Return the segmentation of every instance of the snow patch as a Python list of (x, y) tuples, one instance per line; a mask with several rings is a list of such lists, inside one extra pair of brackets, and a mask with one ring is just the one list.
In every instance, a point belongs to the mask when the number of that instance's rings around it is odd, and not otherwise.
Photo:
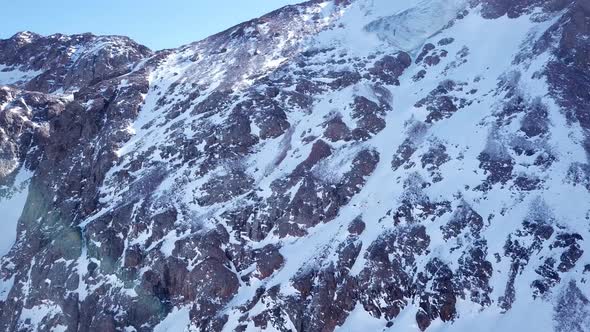
[(0, 64), (0, 85), (12, 85), (28, 81), (41, 74), (44, 71), (24, 71), (14, 67), (10, 67), (5, 65)]
[(0, 257), (6, 255), (15, 242), (17, 234), (17, 227), (18, 221), (23, 211), (28, 195), (28, 189), (30, 180), (33, 174), (23, 166), (19, 171), (15, 179), (14, 186), (13, 185), (14, 190), (4, 197), (0, 197), (0, 210), (2, 213), (2, 235), (0, 235)]

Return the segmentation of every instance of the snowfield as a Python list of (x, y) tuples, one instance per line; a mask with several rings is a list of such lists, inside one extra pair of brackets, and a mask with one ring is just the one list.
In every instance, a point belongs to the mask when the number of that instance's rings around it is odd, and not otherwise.
[[(127, 39), (95, 37), (66, 47), (70, 72), (61, 87), (36, 81), (46, 95), (61, 95), (59, 103), (30, 107), (40, 95), (0, 99), (3, 109), (21, 109), (32, 124), (31, 135), (0, 118), (1, 137), (23, 157), (9, 160), (19, 168), (0, 206), (10, 231), (0, 244), (0, 329), (31, 331), (367, 331), (590, 331), (590, 244), (590, 138), (587, 43), (590, 9), (578, 0), (552, 6), (544, 1), (384, 0), (314, 1), (287, 7), (178, 49), (149, 53)], [(76, 74), (93, 55), (104, 73), (92, 78)], [(0, 82), (21, 89), (30, 76), (0, 76)], [(46, 37), (29, 35), (29, 46)], [(76, 36), (53, 42), (74, 43)]]

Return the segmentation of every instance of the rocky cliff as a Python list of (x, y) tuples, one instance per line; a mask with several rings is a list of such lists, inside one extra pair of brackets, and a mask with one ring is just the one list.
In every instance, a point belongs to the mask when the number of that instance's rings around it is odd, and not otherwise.
[(590, 48), (590, 3), (585, 0), (329, 0), (315, 0), (278, 10), (179, 49), (153, 52), (125, 37), (84, 35), (43, 37), (26, 31), (0, 42), (0, 209), (4, 233), (0, 245), (0, 331), (18, 331), (590, 331), (590, 244)]

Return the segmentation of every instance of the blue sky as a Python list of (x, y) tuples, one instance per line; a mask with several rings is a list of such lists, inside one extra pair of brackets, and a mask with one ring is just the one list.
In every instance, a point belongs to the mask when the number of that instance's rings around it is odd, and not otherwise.
[(18, 31), (27, 30), (46, 35), (58, 32), (68, 34), (90, 32), (97, 34), (110, 34), (125, 35), (155, 50), (175, 47), (199, 40), (237, 24), (286, 5), (302, 2), (302, 0), (101, 0), (20, 0), (16, 1), (3, 1), (0, 13), (0, 39), (8, 38)]

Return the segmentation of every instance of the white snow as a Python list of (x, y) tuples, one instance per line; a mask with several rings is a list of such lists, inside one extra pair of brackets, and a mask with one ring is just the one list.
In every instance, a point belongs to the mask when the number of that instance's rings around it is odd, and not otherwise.
[[(541, 300), (517, 301), (512, 309), (506, 313), (494, 306), (483, 309), (468, 302), (461, 300), (457, 302), (458, 316), (455, 321), (444, 322), (439, 319), (435, 320), (427, 330), (429, 332), (466, 332), (475, 331), (484, 332), (507, 331), (520, 331), (553, 332), (553, 308), (551, 304)], [(386, 327), (387, 320), (375, 318), (362, 309), (362, 305), (357, 305), (343, 325), (337, 328), (336, 332), (376, 331), (393, 332), (399, 331), (408, 332), (420, 332), (415, 317), (418, 310), (415, 304), (410, 303), (394, 321), (393, 325), (389, 328)]]
[[(516, 301), (512, 310), (504, 314), (497, 306), (497, 299), (505, 291), (510, 261), (507, 257), (496, 263), (493, 254), (502, 253), (506, 238), (521, 226), (520, 222), (542, 207), (543, 213), (559, 216), (559, 227), (590, 237), (587, 222), (580, 217), (588, 214), (589, 192), (564, 181), (571, 161), (586, 162), (578, 131), (569, 126), (559, 108), (548, 96), (547, 82), (535, 75), (549, 59), (545, 54), (519, 65), (511, 60), (559, 18), (559, 14), (544, 23), (532, 22), (529, 16), (483, 20), (476, 9), (453, 25), (443, 29), (467, 3), (462, 0), (412, 0), (408, 1), (359, 0), (337, 13), (333, 6), (320, 6), (320, 11), (332, 26), (308, 41), (289, 34), (277, 42), (275, 52), (245, 73), (273, 70), (288, 63), (290, 43), (318, 49), (337, 48), (337, 52), (361, 57), (376, 53), (393, 54), (401, 49), (414, 53), (425, 43), (452, 36), (454, 42), (444, 47), (448, 54), (437, 66), (429, 67), (426, 76), (418, 83), (411, 78), (424, 67), (413, 64), (400, 79), (400, 86), (386, 86), (393, 96), (392, 109), (386, 116), (386, 128), (367, 141), (360, 143), (330, 143), (334, 153), (314, 167), (312, 174), (329, 182), (336, 182), (349, 169), (351, 160), (361, 149), (372, 149), (379, 153), (380, 162), (359, 193), (341, 210), (336, 218), (308, 230), (307, 236), (280, 238), (272, 232), (263, 241), (249, 244), (251, 248), (260, 248), (268, 244), (278, 244), (285, 259), (283, 267), (265, 280), (251, 279), (249, 283), (241, 281), (241, 287), (224, 311), (230, 318), (224, 329), (229, 332), (239, 324), (240, 307), (252, 298), (258, 288), (279, 286), (283, 296), (298, 294), (289, 280), (300, 270), (324, 266), (334, 261), (338, 246), (349, 237), (347, 225), (360, 215), (368, 228), (357, 238), (362, 250), (349, 274), (356, 277), (365, 267), (367, 249), (382, 233), (398, 229), (387, 216), (407, 193), (403, 187), (404, 179), (430, 176), (422, 167), (391, 169), (391, 157), (407, 136), (407, 123), (425, 120), (429, 110), (414, 105), (446, 78), (479, 91), (473, 103), (457, 111), (452, 117), (428, 126), (411, 161), (419, 165), (419, 157), (434, 141), (446, 145), (450, 160), (439, 168), (444, 179), (423, 189), (420, 195), (437, 202), (459, 197), (477, 211), (487, 222), (481, 234), (488, 242), (488, 260), (494, 263), (494, 273), (490, 281), (492, 306), (484, 308), (469, 301), (459, 300), (457, 321), (453, 322), (434, 321), (428, 331), (550, 331), (553, 323), (551, 298), (533, 299), (529, 286), (536, 276), (532, 262), (518, 275)], [(229, 173), (230, 165), (222, 165), (204, 175), (195, 176), (196, 166), (178, 165), (179, 161), (163, 155), (174, 127), (180, 125), (183, 138), (195, 137), (193, 126), (209, 127), (225, 122), (229, 112), (240, 100), (208, 117), (186, 111), (171, 120), (165, 117), (175, 103), (187, 97), (183, 87), (209, 83), (189, 105), (189, 110), (224, 84), (243, 90), (255, 81), (244, 78), (227, 77), (229, 63), (206, 62), (202, 56), (194, 63), (185, 59), (195, 53), (207, 50), (204, 43), (196, 43), (183, 51), (169, 54), (149, 76), (150, 87), (138, 118), (125, 129), (134, 136), (118, 150), (119, 163), (108, 172), (101, 194), (103, 209), (85, 221), (84, 225), (128, 200), (130, 186), (118, 182), (115, 173), (129, 168), (137, 156), (145, 153), (143, 168), (130, 174), (139, 180), (155, 169), (165, 172), (165, 178), (152, 195), (189, 211), (190, 216), (177, 222), (200, 222), (207, 228), (225, 224), (222, 214), (249, 201), (244, 195), (219, 204), (200, 206), (194, 199), (203, 193), (201, 187), (213, 177)], [(287, 112), (290, 128), (283, 136), (265, 141), (255, 147), (252, 154), (240, 162), (254, 181), (258, 198), (267, 199), (272, 195), (271, 183), (290, 174), (309, 154), (313, 145), (303, 142), (302, 137), (322, 136), (324, 122), (337, 112), (351, 128), (355, 122), (351, 115), (350, 102), (356, 95), (376, 99), (371, 84), (364, 82), (318, 96), (311, 110), (293, 109)], [(514, 120), (510, 127), (495, 126), (495, 116), (504, 97), (487, 93), (496, 90), (499, 80), (516, 70), (521, 72), (519, 85), (525, 92), (524, 99), (542, 101), (549, 109), (551, 134), (544, 143), (555, 152), (558, 158), (549, 170), (542, 171), (526, 156), (514, 156), (508, 147), (518, 122)], [(544, 177), (545, 187), (528, 194), (497, 184), (488, 192), (472, 190), (488, 176), (479, 166), (478, 154), (483, 151), (510, 156), (516, 161), (515, 171)], [(339, 331), (418, 331), (415, 317), (418, 307), (411, 301), (390, 327), (386, 328), (386, 320), (373, 317), (358, 303)], [(428, 253), (418, 258), (415, 268), (420, 272), (430, 259), (439, 258), (455, 269), (461, 251), (448, 252), (451, 243), (443, 238), (440, 228), (453, 214), (447, 213), (431, 221), (422, 221), (430, 238)], [(0, 243), (0, 255), (5, 254), (14, 242), (17, 222), (26, 201), (29, 173), (23, 168), (16, 179), (20, 190), (0, 202), (0, 212), (8, 211), (9, 234)], [(174, 309), (154, 331), (187, 331), (190, 323), (188, 306)], [(148, 252), (157, 248), (162, 256), (171, 256), (177, 240), (191, 234), (174, 229), (147, 248)], [(98, 285), (88, 286), (83, 281), (90, 259), (86, 247), (77, 263), (80, 276), (79, 295), (82, 300)], [(39, 314), (52, 315), (54, 307), (49, 305), (27, 310), (21, 318), (30, 318), (35, 326), (40, 324)], [(145, 243), (153, 232), (149, 229), (125, 239), (125, 246)], [(0, 298), (6, 297), (14, 279), (0, 281)], [(250, 317), (272, 305), (261, 301), (250, 312)], [(544, 248), (530, 260), (539, 260), (552, 254)], [(456, 97), (469, 99), (468, 90), (450, 92)], [(204, 152), (206, 142), (195, 142), (195, 150)], [(460, 53), (468, 48), (467, 62), (460, 63)], [(111, 275), (106, 281), (118, 287), (121, 282)], [(256, 268), (254, 264), (239, 273), (243, 276)], [(329, 78), (315, 77), (318, 82), (329, 83)], [(260, 127), (253, 124), (252, 134), (260, 133)], [(321, 71), (324, 64), (307, 68)], [(13, 73), (10, 81), (26, 74)], [(585, 248), (585, 260), (590, 257), (590, 248)], [(294, 195), (300, 183), (287, 192)], [(164, 95), (168, 103), (157, 102)], [(265, 33), (267, 27), (262, 25), (257, 28)], [(232, 233), (229, 241), (237, 241)], [(250, 323), (248, 331), (256, 330)]]
[[(391, 226), (379, 221), (391, 208), (391, 202), (395, 202), (404, 194), (400, 181), (410, 175), (408, 170), (391, 170), (390, 157), (405, 137), (404, 123), (410, 120), (425, 120), (426, 111), (413, 105), (444, 78), (467, 83), (482, 92), (496, 89), (500, 77), (515, 69), (512, 59), (532, 36), (537, 36), (550, 26), (559, 16), (542, 23), (532, 23), (528, 16), (512, 19), (483, 20), (475, 11), (449, 28), (438, 32), (465, 2), (420, 1), (417, 7), (411, 7), (417, 2), (381, 3), (388, 11), (367, 11), (370, 2), (358, 1), (342, 15), (342, 30), (334, 29), (322, 33), (309, 44), (319, 49), (328, 46), (344, 47), (356, 54), (363, 54), (379, 43), (363, 28), (378, 15), (392, 15), (396, 25), (408, 38), (399, 37), (388, 41), (390, 50), (404, 49), (412, 50), (427, 42), (435, 43), (444, 37), (453, 37), (455, 42), (445, 47), (449, 54), (437, 67), (430, 68), (426, 77), (418, 84), (412, 83), (412, 77), (420, 68), (413, 66), (401, 80), (400, 86), (391, 88), (394, 111), (387, 116), (387, 127), (367, 144), (379, 152), (382, 160), (361, 191), (347, 206), (343, 207), (336, 219), (311, 229), (306, 237), (278, 239), (271, 235), (256, 247), (278, 242), (282, 244), (281, 253), (285, 258), (284, 267), (262, 283), (268, 288), (281, 284), (281, 294), (288, 295), (296, 292), (288, 281), (297, 271), (323, 262), (347, 236), (346, 225), (360, 214), (368, 227), (358, 238), (363, 245), (361, 253), (351, 271), (352, 276), (358, 274), (365, 264), (364, 254), (368, 246)], [(433, 199), (448, 199), (458, 193), (485, 218), (492, 214), (497, 216), (483, 234), (489, 245), (488, 255), (501, 252), (507, 236), (521, 225), (513, 220), (523, 220), (529, 212), (529, 206), (536, 196), (516, 197), (512, 189), (497, 187), (483, 197), (481, 192), (464, 189), (477, 187), (486, 176), (479, 167), (478, 155), (488, 144), (490, 117), (497, 108), (496, 102), (500, 97), (486, 94), (474, 103), (460, 110), (451, 118), (437, 123), (429, 129), (427, 140), (441, 140), (447, 147), (452, 160), (440, 167), (445, 179), (426, 189), (425, 193)], [(552, 324), (552, 304), (540, 299), (533, 300), (529, 286), (535, 276), (534, 267), (528, 266), (517, 282), (528, 286), (517, 287), (517, 299), (511, 312), (504, 314), (495, 305), (483, 311), (479, 305), (464, 301), (459, 304), (459, 318), (456, 324), (434, 321), (430, 331), (468, 331), (527, 330), (550, 331)], [(589, 198), (583, 188), (573, 188), (557, 175), (542, 193), (550, 206), (575, 224), (575, 216), (583, 216), (588, 205), (581, 200)], [(290, 136), (301, 137), (302, 133), (317, 134), (316, 126), (331, 109), (326, 100), (350, 101), (353, 93), (358, 93), (363, 87), (356, 87), (322, 96), (311, 113), (300, 119), (291, 113), (289, 121), (296, 124)], [(448, 214), (433, 223), (425, 223), (431, 239), (430, 254), (419, 259), (417, 270), (431, 258), (438, 257), (453, 266), (461, 252), (447, 253), (449, 245), (443, 240), (439, 227), (450, 218)], [(358, 304), (339, 331), (385, 330), (385, 321), (373, 318)], [(547, 88), (533, 75), (547, 58), (518, 68), (523, 74), (522, 83), (531, 99), (540, 97), (551, 106), (551, 101), (546, 98)], [(502, 263), (496, 265), (491, 283), (494, 290), (490, 296), (495, 302), (505, 289), (509, 262), (506, 258)], [(414, 317), (418, 308), (410, 304), (395, 321), (391, 331), (419, 331)], [(306, 156), (309, 150), (294, 139), (289, 148), (301, 154), (289, 155), (277, 169), (298, 164), (298, 156)], [(243, 287), (227, 308), (236, 308), (250, 298), (260, 283), (254, 283)], [(450, 66), (465, 45), (470, 49), (469, 61), (459, 66)], [(273, 160), (262, 153), (251, 158), (261, 166)], [(269, 183), (279, 174), (267, 173), (263, 183)], [(569, 191), (568, 197), (580, 197), (567, 203), (560, 195)], [(530, 324), (528, 318), (535, 313), (543, 316)], [(335, 156), (324, 162), (328, 165), (339, 162)], [(225, 328), (229, 331), (235, 323), (231, 320)], [(428, 20), (441, 13), (442, 20)], [(458, 131), (470, 133), (469, 137), (458, 135)], [(567, 163), (555, 167), (563, 167), (563, 175), (567, 169)], [(580, 151), (570, 151), (578, 156), (585, 155)], [(569, 141), (568, 134), (564, 133), (563, 141)], [(464, 91), (458, 97), (467, 97)], [(559, 128), (568, 128), (564, 122)], [(504, 216), (498, 213), (504, 207)], [(347, 123), (347, 113), (342, 117)], [(558, 138), (552, 138), (558, 146)], [(579, 232), (588, 233), (578, 227)]]
[(16, 240), (17, 224), (22, 213), (28, 196), (29, 181), (32, 176), (32, 173), (22, 166), (15, 179), (14, 185), (12, 187), (13, 191), (6, 197), (0, 198), (0, 210), (2, 225), (2, 233), (0, 236), (0, 257), (6, 255)]
[(335, 332), (346, 332), (369, 331), (383, 331), (385, 328), (387, 322), (383, 319), (378, 319), (372, 316), (363, 308), (362, 304), (357, 303), (354, 309), (350, 313), (347, 319), (343, 325), (336, 328)]
[(190, 323), (189, 313), (190, 309), (189, 307), (183, 307), (179, 309), (175, 307), (172, 312), (168, 314), (165, 319), (156, 326), (153, 331), (156, 332), (180, 332), (187, 331)]
[(9, 278), (4, 280), (0, 278), (0, 301), (6, 301), (6, 300), (11, 289), (14, 284), (14, 281), (15, 277), (13, 274), (13, 276)]
[[(60, 307), (52, 302), (47, 300), (42, 304), (36, 305), (30, 308), (24, 308), (21, 313), (19, 323), (21, 327), (27, 327), (37, 331), (42, 329), (47, 326), (45, 326), (44, 321), (46, 321), (52, 317), (61, 313), (62, 312)], [(64, 330), (57, 327), (52, 327), (51, 331), (57, 331)]]
[(5, 66), (7, 65), (0, 64), (0, 85), (9, 85), (16, 84), (30, 80), (35, 77), (41, 74), (43, 71), (23, 71), (18, 68)]
[(458, 12), (466, 6), (467, 1), (450, 0), (422, 0), (414, 7), (391, 16), (383, 17), (368, 24), (365, 28), (367, 31), (375, 33), (382, 39), (387, 41), (395, 47), (408, 52), (414, 50), (419, 47), (430, 37), (438, 32), (452, 20), (456, 17)]

